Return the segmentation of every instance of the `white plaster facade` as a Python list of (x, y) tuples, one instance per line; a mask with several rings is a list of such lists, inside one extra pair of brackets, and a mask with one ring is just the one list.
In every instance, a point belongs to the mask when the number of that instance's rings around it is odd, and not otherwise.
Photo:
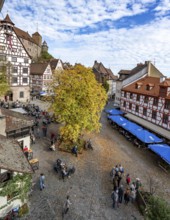
[(29, 83), (30, 67), (31, 59), (29, 56), (20, 40), (16, 34), (14, 30), (14, 25), (9, 19), (9, 17), (6, 17), (2, 22), (1, 20), (0, 29), (0, 57), (2, 61), (1, 66), (2, 64), (6, 66), (8, 81), (12, 92), (11, 100), (14, 101), (18, 100), (21, 101), (25, 102), (26, 100), (30, 98)]

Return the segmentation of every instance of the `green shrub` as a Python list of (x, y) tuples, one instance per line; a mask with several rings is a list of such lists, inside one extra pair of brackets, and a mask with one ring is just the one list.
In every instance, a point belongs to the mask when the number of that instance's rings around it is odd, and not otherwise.
[(168, 203), (164, 200), (158, 197), (150, 196), (149, 200), (148, 198), (147, 210), (145, 214), (145, 219), (148, 220), (170, 220), (170, 207)]

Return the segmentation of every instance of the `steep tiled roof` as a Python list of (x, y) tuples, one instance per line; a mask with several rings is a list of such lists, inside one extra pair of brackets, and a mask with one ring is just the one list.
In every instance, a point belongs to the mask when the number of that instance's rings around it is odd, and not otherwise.
[(0, 115), (1, 115), (5, 116), (6, 124), (5, 122), (6, 126), (5, 131), (8, 132), (10, 131), (19, 129), (27, 127), (31, 127), (33, 124), (33, 120), (26, 116), (20, 113), (15, 112), (7, 109), (1, 108), (0, 109)]
[(124, 74), (129, 75), (131, 71), (132, 70), (120, 70), (118, 73), (119, 75)]
[(160, 86), (170, 87), (170, 78), (165, 79), (161, 84), (160, 82)]
[(7, 14), (4, 20), (0, 21), (3, 23), (6, 22), (4, 23), (9, 23), (13, 25), (15, 24), (11, 21), (11, 20), (8, 14)]
[(14, 30), (18, 37), (22, 38), (31, 42), (35, 44), (37, 44), (33, 38), (29, 35), (29, 33), (22, 30), (16, 27), (14, 27)]
[[(125, 91), (129, 92), (134, 93), (142, 94), (152, 96), (157, 96), (159, 95), (159, 91), (160, 79), (156, 77), (146, 77), (144, 78), (143, 78), (129, 85), (124, 87), (122, 90)], [(149, 90), (146, 89), (146, 87), (150, 84), (152, 84), (152, 88)], [(136, 88), (136, 84), (141, 85), (137, 87)]]
[(1, 135), (0, 136), (0, 168), (12, 171), (14, 171), (22, 173), (33, 173), (33, 171), (30, 165), (21, 148), (19, 145), (19, 143), (13, 139), (9, 139)]
[(137, 66), (130, 71), (130, 73), (129, 77), (139, 72), (143, 69), (147, 67), (148, 65), (148, 64), (146, 61), (143, 65), (142, 63), (137, 64)]
[(118, 78), (118, 77), (114, 75), (113, 74), (111, 70), (111, 69), (106, 68), (108, 75), (107, 73), (106, 79), (110, 80), (108, 79), (117, 80)]
[(48, 63), (32, 63), (30, 66), (30, 74), (33, 75), (43, 75), (43, 74), (46, 69), (48, 65)]
[(99, 63), (96, 61), (95, 61), (93, 66), (93, 70), (94, 70), (100, 73), (101, 74), (108, 80), (112, 79), (113, 80), (117, 80), (117, 76), (115, 76), (111, 70), (112, 69), (106, 68), (105, 67), (101, 62)]
[(65, 66), (64, 65), (62, 61), (63, 60), (57, 59), (51, 59), (50, 61), (50, 65), (52, 70), (55, 70), (57, 65), (59, 61), (61, 62), (63, 70), (64, 69), (69, 69)]

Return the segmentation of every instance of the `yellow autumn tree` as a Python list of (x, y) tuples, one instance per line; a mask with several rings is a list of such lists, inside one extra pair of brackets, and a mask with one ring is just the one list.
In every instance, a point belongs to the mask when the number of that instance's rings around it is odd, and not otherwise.
[(64, 141), (76, 142), (80, 135), (86, 132), (90, 132), (94, 131), (99, 132), (101, 125), (99, 121), (101, 116), (101, 113), (106, 103), (107, 97), (105, 90), (102, 85), (97, 82), (91, 68), (87, 68), (77, 63), (73, 68), (69, 69), (57, 74), (56, 79), (53, 83), (53, 88), (55, 95), (54, 101), (52, 104), (52, 109), (58, 121), (62, 124), (60, 128), (60, 134)]

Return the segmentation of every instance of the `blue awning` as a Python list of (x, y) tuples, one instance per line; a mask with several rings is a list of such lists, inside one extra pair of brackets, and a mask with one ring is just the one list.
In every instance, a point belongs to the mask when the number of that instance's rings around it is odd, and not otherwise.
[(149, 147), (148, 148), (155, 152), (157, 154), (165, 161), (170, 165), (170, 146), (165, 144), (151, 144), (147, 146)]
[(144, 143), (150, 144), (157, 143), (161, 143), (164, 141), (152, 133), (147, 130), (144, 129), (140, 126), (134, 123), (119, 115), (109, 115), (108, 118), (123, 128), (128, 131), (133, 135), (137, 137), (138, 139)]
[(120, 115), (125, 113), (120, 110), (114, 109), (107, 109), (109, 110), (105, 110), (105, 112), (111, 115)]
[(122, 124), (126, 122), (127, 121), (129, 121), (123, 117), (119, 115), (109, 115), (108, 118), (112, 120), (114, 122), (120, 126), (122, 126)]
[(149, 144), (150, 142), (150, 144), (153, 143), (160, 143), (164, 141), (152, 133), (148, 131), (143, 129), (139, 131), (138, 129), (133, 131), (133, 135), (134, 135), (140, 140), (145, 143)]

